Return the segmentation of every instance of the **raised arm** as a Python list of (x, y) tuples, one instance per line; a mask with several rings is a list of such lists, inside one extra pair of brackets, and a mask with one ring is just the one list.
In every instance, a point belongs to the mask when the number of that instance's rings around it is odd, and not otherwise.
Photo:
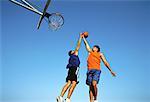
[(81, 34), (78, 40), (77, 45), (75, 49), (75, 54), (77, 55), (81, 44), (82, 38)]
[(89, 45), (84, 36), (82, 36), (84, 43), (88, 52), (91, 52), (92, 50)]
[(112, 70), (104, 55), (101, 53), (101, 58), (103, 62), (110, 72), (111, 72), (112, 76), (114, 76), (115, 78), (116, 75)]

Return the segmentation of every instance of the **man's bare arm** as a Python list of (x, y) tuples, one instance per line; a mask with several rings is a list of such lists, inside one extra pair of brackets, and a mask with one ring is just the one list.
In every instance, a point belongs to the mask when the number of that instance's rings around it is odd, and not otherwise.
[(78, 50), (79, 51), (82, 39), (82, 38), (81, 34), (78, 40), (77, 45), (75, 49), (75, 53), (78, 54)]
[(101, 58), (105, 65), (114, 77), (117, 75), (112, 71), (112, 70), (104, 55), (101, 53)]
[(84, 36), (83, 35), (83, 40), (85, 45), (88, 52), (91, 52), (92, 50), (89, 45)]

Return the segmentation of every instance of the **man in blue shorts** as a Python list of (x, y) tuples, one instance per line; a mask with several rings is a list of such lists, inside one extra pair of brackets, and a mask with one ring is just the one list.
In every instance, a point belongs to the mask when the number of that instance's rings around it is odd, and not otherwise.
[(88, 43), (84, 37), (85, 36), (82, 36), (87, 50), (89, 54), (88, 56), (87, 63), (88, 70), (87, 73), (87, 78), (86, 83), (89, 87), (89, 90), (90, 102), (98, 102), (97, 97), (98, 90), (97, 88), (97, 84), (98, 84), (101, 72), (101, 68), (100, 66), (101, 60), (104, 62), (105, 66), (109, 69), (110, 73), (114, 76), (116, 76), (115, 74), (110, 67), (109, 63), (106, 60), (105, 55), (104, 57), (103, 53), (100, 52), (100, 47), (98, 45), (94, 45), (92, 49), (90, 47)]

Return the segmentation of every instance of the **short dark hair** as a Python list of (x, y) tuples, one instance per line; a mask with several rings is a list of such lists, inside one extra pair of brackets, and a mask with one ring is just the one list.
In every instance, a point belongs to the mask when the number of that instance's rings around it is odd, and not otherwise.
[(70, 56), (72, 55), (72, 51), (74, 50), (70, 50), (68, 53), (69, 57)]
[(95, 47), (99, 50), (96, 52), (100, 52), (100, 47), (98, 45), (94, 45), (94, 47)]

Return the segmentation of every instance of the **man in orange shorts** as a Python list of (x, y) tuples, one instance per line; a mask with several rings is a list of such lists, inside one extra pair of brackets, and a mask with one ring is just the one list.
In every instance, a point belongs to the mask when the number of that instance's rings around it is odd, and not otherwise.
[(92, 49), (90, 47), (84, 36), (82, 36), (84, 43), (89, 54), (88, 57), (87, 61), (87, 65), (88, 69), (87, 74), (86, 84), (89, 86), (89, 90), (90, 102), (98, 102), (97, 99), (97, 92), (98, 94), (97, 84), (98, 84), (101, 72), (101, 66), (100, 68), (101, 59), (105, 65), (109, 70), (112, 75), (112, 76), (116, 76), (115, 74), (110, 67), (110, 66), (105, 57), (103, 54), (103, 53), (100, 52), (100, 47), (98, 45), (94, 45)]

